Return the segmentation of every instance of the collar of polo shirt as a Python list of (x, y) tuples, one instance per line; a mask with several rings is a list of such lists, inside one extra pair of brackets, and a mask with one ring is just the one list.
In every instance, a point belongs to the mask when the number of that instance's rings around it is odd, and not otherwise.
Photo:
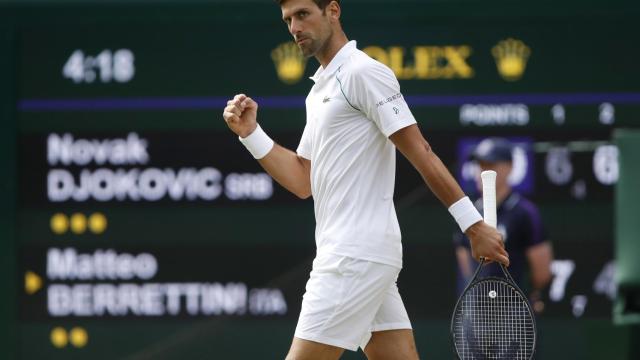
[(320, 66), (314, 75), (309, 78), (316, 83), (321, 80), (327, 77), (332, 75), (357, 48), (357, 42), (354, 40), (352, 40), (347, 43), (338, 51), (334, 57), (330, 62), (326, 68), (326, 69)]

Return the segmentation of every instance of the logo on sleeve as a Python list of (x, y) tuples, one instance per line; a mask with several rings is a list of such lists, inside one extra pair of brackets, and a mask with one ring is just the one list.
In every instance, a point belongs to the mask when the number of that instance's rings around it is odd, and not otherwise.
[(402, 98), (403, 97), (401, 93), (398, 93), (385, 99), (381, 100), (376, 103), (376, 107), (379, 107), (384, 105), (388, 103)]
[(393, 110), (396, 115), (399, 114), (400, 110), (396, 107), (393, 107)]

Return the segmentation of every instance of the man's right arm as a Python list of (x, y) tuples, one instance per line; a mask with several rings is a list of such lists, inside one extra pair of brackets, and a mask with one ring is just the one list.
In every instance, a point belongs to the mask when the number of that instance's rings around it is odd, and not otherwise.
[(257, 160), (263, 168), (282, 186), (294, 194), (302, 199), (306, 199), (311, 195), (310, 174), (310, 168), (311, 164), (310, 160), (304, 158), (292, 151), (275, 143), (273, 148), (265, 157)]
[(304, 199), (311, 195), (310, 176), (310, 160), (303, 158), (294, 152), (276, 144), (264, 133), (257, 123), (257, 116), (258, 104), (252, 99), (243, 94), (238, 94), (233, 99), (228, 101), (223, 113), (223, 117), (228, 126), (240, 139), (262, 166), (278, 183), (297, 196)]

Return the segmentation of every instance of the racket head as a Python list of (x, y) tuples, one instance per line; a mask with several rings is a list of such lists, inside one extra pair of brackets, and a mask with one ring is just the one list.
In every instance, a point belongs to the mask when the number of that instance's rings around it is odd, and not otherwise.
[(528, 360), (533, 358), (535, 352), (537, 337), (535, 318), (530, 305), (524, 293), (513, 283), (506, 279), (495, 277), (486, 277), (471, 283), (457, 301), (452, 317), (450, 329), (454, 350), (458, 358), (462, 360), (506, 359)]

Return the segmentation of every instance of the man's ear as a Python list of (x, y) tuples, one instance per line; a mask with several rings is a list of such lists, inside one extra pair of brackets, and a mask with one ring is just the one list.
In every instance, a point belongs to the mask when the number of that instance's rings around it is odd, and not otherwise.
[(336, 1), (332, 1), (327, 5), (326, 10), (328, 15), (332, 20), (339, 21), (341, 13), (341, 9), (339, 3)]

